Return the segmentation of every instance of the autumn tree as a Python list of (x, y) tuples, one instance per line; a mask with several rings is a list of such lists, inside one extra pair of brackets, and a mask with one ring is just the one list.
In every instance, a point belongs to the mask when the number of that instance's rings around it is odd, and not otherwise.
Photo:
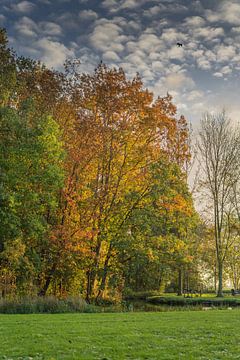
[(70, 102), (75, 111), (75, 121), (73, 125), (76, 140), (70, 152), (73, 157), (71, 187), (74, 191), (70, 195), (71, 200), (68, 204), (75, 204), (75, 225), (70, 221), (74, 235), (79, 237), (79, 243), (84, 243), (88, 246), (90, 253), (87, 274), (87, 299), (94, 295), (100, 297), (105, 288), (109, 266), (125, 223), (134, 209), (143, 201), (151, 186), (150, 166), (162, 156), (167, 156), (173, 161), (184, 162), (189, 155), (186, 140), (188, 136), (186, 129), (186, 122), (183, 117), (179, 120), (175, 119), (176, 110), (169, 95), (164, 98), (159, 98), (153, 103), (153, 95), (143, 88), (141, 80), (138, 75), (131, 81), (127, 79), (122, 69), (109, 69), (101, 63), (93, 75), (80, 74), (75, 71), (70, 79)]

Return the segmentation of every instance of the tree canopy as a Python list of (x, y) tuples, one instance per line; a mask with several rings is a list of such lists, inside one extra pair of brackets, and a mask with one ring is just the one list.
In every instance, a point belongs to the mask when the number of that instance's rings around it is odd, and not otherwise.
[(145, 88), (139, 75), (129, 80), (122, 68), (111, 68), (101, 62), (92, 74), (80, 73), (73, 62), (68, 62), (63, 72), (50, 70), (40, 63), (19, 57), (8, 48), (6, 33), (2, 30), (0, 34), (0, 178), (0, 288), (2, 295), (23, 294), (38, 295), (53, 294), (59, 296), (80, 293), (89, 301), (98, 301), (105, 297), (119, 298), (126, 291), (158, 290), (170, 286), (182, 289), (183, 283), (189, 276), (189, 269), (194, 270), (198, 277), (200, 260), (198, 255), (200, 220), (194, 208), (192, 197), (187, 184), (186, 169), (191, 157), (189, 126), (183, 115), (179, 117), (171, 96), (158, 97)]

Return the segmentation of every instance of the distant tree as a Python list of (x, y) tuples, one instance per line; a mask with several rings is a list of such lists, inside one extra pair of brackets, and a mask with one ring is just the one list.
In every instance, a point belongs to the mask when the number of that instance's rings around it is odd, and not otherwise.
[(214, 233), (216, 254), (218, 271), (218, 296), (223, 296), (223, 268), (225, 259), (231, 243), (231, 228), (229, 223), (233, 209), (232, 196), (232, 190), (239, 180), (240, 174), (240, 133), (238, 128), (233, 128), (229, 120), (224, 111), (214, 115), (206, 113), (201, 121), (198, 148), (200, 152), (201, 160), (201, 166), (203, 171), (204, 177), (202, 184), (209, 193), (209, 202), (211, 201), (213, 212)]

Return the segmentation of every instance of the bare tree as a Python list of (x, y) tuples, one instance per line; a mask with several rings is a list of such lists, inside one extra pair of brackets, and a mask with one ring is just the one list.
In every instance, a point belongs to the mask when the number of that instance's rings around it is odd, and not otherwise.
[(234, 205), (232, 201), (232, 192), (239, 180), (240, 176), (240, 133), (238, 129), (233, 128), (229, 120), (224, 111), (214, 115), (206, 113), (201, 120), (201, 126), (199, 136), (198, 148), (200, 152), (201, 160), (201, 165), (204, 175), (203, 186), (208, 190), (209, 196), (213, 211), (214, 232), (216, 251), (216, 255), (218, 271), (218, 287), (217, 296), (223, 297), (223, 267), (226, 256), (231, 243), (231, 219), (234, 209)]

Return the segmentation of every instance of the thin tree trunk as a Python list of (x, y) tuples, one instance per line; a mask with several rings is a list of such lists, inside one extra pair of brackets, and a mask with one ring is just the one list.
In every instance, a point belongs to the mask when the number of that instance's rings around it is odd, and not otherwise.
[(177, 294), (178, 296), (182, 296), (183, 292), (183, 270), (181, 266), (178, 271), (178, 292)]
[(107, 276), (108, 272), (108, 266), (111, 255), (112, 246), (110, 245), (106, 258), (104, 264), (103, 273), (100, 286), (98, 292), (96, 299), (96, 301), (101, 297), (105, 289)]
[(87, 303), (90, 303), (91, 293), (92, 295), (91, 282), (91, 274), (90, 269), (89, 272), (88, 270), (86, 274), (87, 278), (87, 286), (86, 299)]
[(49, 275), (47, 278), (43, 287), (38, 293), (38, 296), (45, 296), (51, 282), (52, 276), (53, 275)]
[(218, 290), (217, 295), (218, 297), (222, 297), (224, 296), (223, 293), (223, 265), (222, 261), (218, 260)]
[(91, 267), (92, 268), (87, 271), (87, 288), (86, 301), (89, 302), (90, 302), (93, 297), (94, 293), (94, 286), (98, 271), (99, 265), (101, 248), (102, 242), (100, 238), (98, 238), (94, 256), (93, 263)]
[(214, 272), (214, 290), (217, 295), (217, 265), (215, 261)]

